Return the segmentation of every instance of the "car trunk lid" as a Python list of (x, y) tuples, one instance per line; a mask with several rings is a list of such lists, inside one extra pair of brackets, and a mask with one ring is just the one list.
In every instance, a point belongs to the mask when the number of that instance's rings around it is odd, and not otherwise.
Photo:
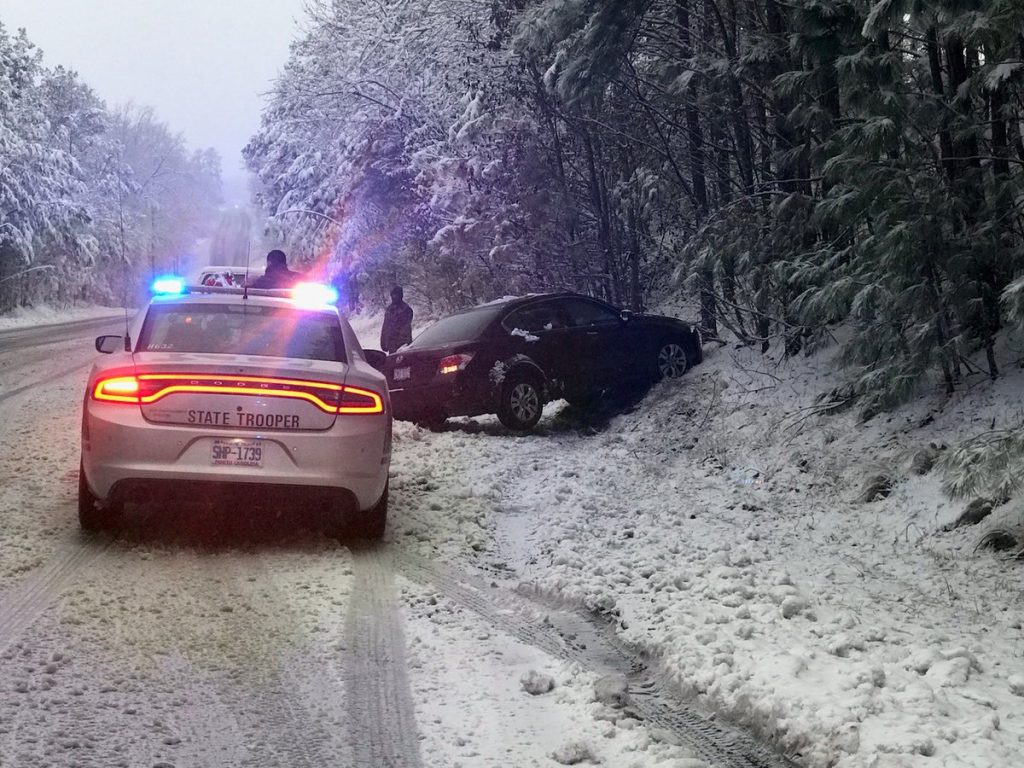
[(463, 343), (425, 349), (404, 349), (388, 357), (385, 368), (385, 372), (390, 389), (398, 389), (425, 385), (433, 382), (439, 372), (442, 360), (453, 355), (461, 353), (472, 353), (476, 347)]
[(300, 360), (254, 356), (231, 356), (197, 353), (192, 354), (143, 352), (135, 354), (136, 374), (139, 383), (140, 405), (144, 417), (150, 422), (238, 430), (327, 430), (335, 423), (348, 368), (344, 363), (314, 360)]

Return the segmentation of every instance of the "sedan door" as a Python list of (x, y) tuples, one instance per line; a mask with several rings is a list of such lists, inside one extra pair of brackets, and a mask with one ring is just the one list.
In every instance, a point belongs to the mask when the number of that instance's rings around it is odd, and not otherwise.
[(557, 300), (562, 310), (570, 316), (574, 325), (579, 352), (582, 363), (580, 373), (587, 388), (597, 390), (645, 379), (646, 374), (642, 359), (644, 346), (639, 330), (630, 326), (629, 322), (622, 319), (618, 310), (603, 302), (583, 297), (570, 297)]
[(509, 314), (502, 323), (510, 338), (512, 349), (530, 358), (543, 370), (556, 397), (564, 390), (568, 381), (576, 376), (580, 363), (578, 356), (578, 333), (568, 313), (559, 307), (554, 300), (546, 299), (521, 306)]

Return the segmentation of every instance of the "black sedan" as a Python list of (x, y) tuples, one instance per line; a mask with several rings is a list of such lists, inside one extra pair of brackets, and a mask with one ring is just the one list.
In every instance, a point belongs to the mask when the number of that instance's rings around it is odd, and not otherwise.
[(429, 424), (439, 423), (449, 416), (470, 416), (494, 412), (509, 429), (525, 431), (537, 424), (545, 402), (561, 398), (583, 406), (605, 390), (645, 385), (662, 378), (679, 376), (703, 359), (700, 331), (677, 319), (622, 311), (600, 300), (569, 292), (505, 299), (450, 315), (424, 330), (411, 343), (388, 357), (385, 366), (395, 418)]

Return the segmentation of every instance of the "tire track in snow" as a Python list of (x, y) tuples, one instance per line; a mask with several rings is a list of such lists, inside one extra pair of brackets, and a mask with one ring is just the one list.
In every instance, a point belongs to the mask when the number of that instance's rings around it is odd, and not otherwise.
[(9, 390), (0, 393), (0, 402), (28, 391), (71, 375), (92, 365), (92, 360), (68, 368), (62, 369), (49, 375), (44, 379)]
[(630, 706), (646, 722), (672, 732), (702, 760), (717, 768), (790, 768), (794, 764), (739, 729), (718, 722), (672, 695), (674, 688), (668, 671), (659, 668), (657, 662), (629, 649), (609, 627), (603, 627), (538, 595), (527, 595), (490, 585), (468, 574), (435, 564), (410, 554), (402, 553), (396, 557), (396, 566), (404, 576), (422, 585), (431, 586), (456, 603), (474, 612), (497, 629), (564, 661), (575, 663), (601, 675), (616, 674), (626, 677), (630, 694)]
[[(124, 681), (124, 690), (111, 690), (109, 700), (129, 705), (146, 716), (117, 724), (131, 730), (118, 736), (131, 765), (228, 766), (235, 768), (321, 768), (350, 765), (344, 722), (344, 692), (331, 664), (322, 662), (331, 653), (317, 644), (325, 635), (309, 635), (307, 606), (296, 605), (296, 595), (277, 579), (302, 576), (304, 564), (287, 555), (257, 550), (151, 546), (126, 534), (82, 581), (91, 598), (80, 610), (83, 642), (101, 643), (78, 667), (79, 677), (95, 689), (111, 678)], [(107, 704), (83, 715), (64, 729), (103, 741), (102, 729), (114, 723)], [(113, 619), (104, 629), (96, 621), (97, 613)], [(31, 736), (39, 724), (30, 723), (26, 728)], [(146, 691), (144, 703), (136, 699)]]
[(75, 580), (79, 573), (99, 558), (109, 547), (110, 539), (96, 536), (66, 542), (50, 561), (30, 573), (21, 581), (10, 588), (0, 596), (0, 653), (8, 649), (58, 598), (65, 589)]
[(79, 338), (86, 338), (98, 330), (115, 329), (119, 323), (123, 332), (124, 317), (113, 315), (109, 317), (14, 329), (0, 332), (0, 347), (4, 352), (31, 347), (46, 345)]
[[(93, 359), (96, 353), (91, 349), (84, 349), (75, 342), (70, 342), (56, 348), (42, 347), (20, 350), (12, 354), (8, 354), (0, 350), (0, 375), (7, 379), (16, 379), (20, 382), (26, 378), (32, 377), (33, 369), (44, 368), (47, 364), (51, 364), (56, 361), (66, 362), (72, 359), (80, 359), (84, 362)], [(36, 374), (35, 379), (42, 378)], [(24, 375), (27, 370), (28, 376)]]
[(350, 720), (353, 766), (357, 768), (420, 768), (421, 762), (413, 703), (406, 670), (405, 641), (397, 608), (392, 565), (381, 553), (372, 549), (353, 549), (354, 571), (353, 592), (345, 627), (345, 677)]
[[(66, 362), (70, 359), (82, 359), (81, 363), (68, 367), (64, 367), (43, 377), (36, 374), (33, 382), (0, 392), (0, 402), (54, 381), (71, 375), (92, 365), (95, 354), (91, 344), (88, 348), (62, 349), (45, 349), (54, 345), (90, 337), (95, 331), (115, 329), (118, 317), (88, 320), (0, 332), (0, 363), (6, 376), (19, 369), (46, 362)], [(35, 354), (27, 353), (22, 350), (36, 350)]]
[[(250, 755), (240, 764), (256, 768), (275, 766), (294, 768), (319, 768), (346, 764), (338, 759), (336, 737), (314, 711), (316, 702), (301, 698), (295, 690), (308, 674), (298, 660), (279, 655), (278, 650), (265, 655), (276, 657), (276, 669), (247, 669), (254, 677), (222, 686), (216, 695), (221, 703), (221, 709), (233, 712), (236, 720), (259, 736), (249, 743)], [(195, 559), (198, 567), (212, 583), (218, 575), (230, 580), (234, 589), (243, 594), (253, 594), (255, 584), (286, 606), (289, 602), (288, 596), (273, 582), (270, 570), (257, 554), (246, 556), (240, 553), (216, 558), (208, 556)], [(270, 642), (262, 638), (261, 627), (239, 627), (240, 637), (247, 634), (246, 643)], [(317, 682), (324, 686), (323, 696), (340, 696), (331, 675), (321, 675)], [(255, 659), (265, 654), (253, 653)]]
[[(193, 648), (178, 637), (171, 637), (160, 626), (166, 613), (174, 613), (176, 621), (186, 625), (190, 620), (189, 600), (216, 605), (212, 578), (191, 579), (192, 589), (182, 587), (182, 574), (203, 573), (202, 564), (194, 552), (182, 551), (172, 560), (154, 558), (126, 535), (89, 575), (93, 578), (87, 588), (93, 595), (128, 607), (134, 616), (133, 621), (112, 620), (103, 632), (111, 642), (110, 649), (126, 667), (115, 672), (111, 665), (100, 660), (99, 673), (139, 680), (139, 667), (151, 676), (145, 684), (147, 704), (157, 707), (147, 713), (146, 725), (132, 724), (134, 739), (145, 740), (147, 728), (160, 733), (162, 745), (146, 756), (149, 764), (228, 765), (240, 768), (254, 768), (236, 712), (220, 693), (223, 673), (192, 661)], [(188, 697), (188, 706), (161, 706), (171, 685), (180, 689), (179, 696)], [(141, 515), (141, 526), (151, 526), (152, 513)], [(160, 613), (151, 611), (156, 603), (160, 605)], [(168, 595), (169, 584), (176, 585)], [(159, 761), (160, 756), (174, 760)], [(102, 722), (93, 726), (102, 729)]]

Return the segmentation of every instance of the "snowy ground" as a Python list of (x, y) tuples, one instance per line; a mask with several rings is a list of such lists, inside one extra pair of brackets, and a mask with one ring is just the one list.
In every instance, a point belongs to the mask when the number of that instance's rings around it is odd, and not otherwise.
[[(625, 676), (634, 706), (620, 706), (604, 659), (621, 643), (660, 685), (712, 713), (751, 728), (805, 766), (1024, 766), (1024, 592), (1020, 568), (973, 549), (980, 530), (940, 531), (964, 506), (942, 498), (935, 474), (910, 474), (911, 455), (930, 442), (956, 443), (1016, 410), (1024, 378), (1018, 368), (993, 385), (982, 381), (949, 401), (929, 400), (861, 426), (853, 415), (817, 416), (807, 407), (836, 380), (827, 355), (777, 365), (750, 351), (708, 346), (706, 362), (678, 382), (664, 382), (626, 412), (585, 415), (553, 403), (535, 435), (512, 436), (493, 418), (455, 420), (439, 433), (397, 423), (389, 532), (380, 551), (350, 550), (284, 519), (254, 531), (238, 520), (153, 518), (115, 539), (80, 536), (74, 517), (78, 410), (53, 405), (79, 402), (89, 339), (0, 353), (0, 527), (0, 766), (385, 764), (417, 766), (552, 766), (582, 761), (622, 768), (698, 768), (697, 753), (650, 717), (646, 683)], [(881, 467), (900, 479), (888, 499), (857, 503), (864, 477)], [(588, 634), (564, 628), (574, 609), (595, 617)], [(375, 340), (380, 318), (356, 317), (359, 336)]]
[[(453, 422), (442, 435), (404, 426), (398, 430), (398, 485), (409, 495), (393, 535), (449, 557), (510, 570), (506, 578), (608, 617), (627, 641), (655, 657), (683, 692), (695, 696), (711, 710), (757, 730), (803, 764), (817, 766), (1024, 766), (1024, 588), (1019, 567), (974, 550), (978, 529), (941, 532), (965, 506), (942, 498), (935, 475), (913, 476), (908, 471), (912, 453), (934, 441), (954, 443), (979, 431), (1019, 398), (1024, 378), (1018, 369), (997, 384), (982, 383), (946, 402), (931, 399), (862, 426), (853, 416), (814, 416), (812, 398), (836, 382), (826, 355), (777, 367), (749, 350), (709, 348), (707, 361), (682, 381), (660, 384), (634, 411), (597, 423), (554, 405), (535, 436), (510, 436), (492, 419)], [(858, 504), (863, 479), (880, 468), (901, 478), (889, 498)]]

